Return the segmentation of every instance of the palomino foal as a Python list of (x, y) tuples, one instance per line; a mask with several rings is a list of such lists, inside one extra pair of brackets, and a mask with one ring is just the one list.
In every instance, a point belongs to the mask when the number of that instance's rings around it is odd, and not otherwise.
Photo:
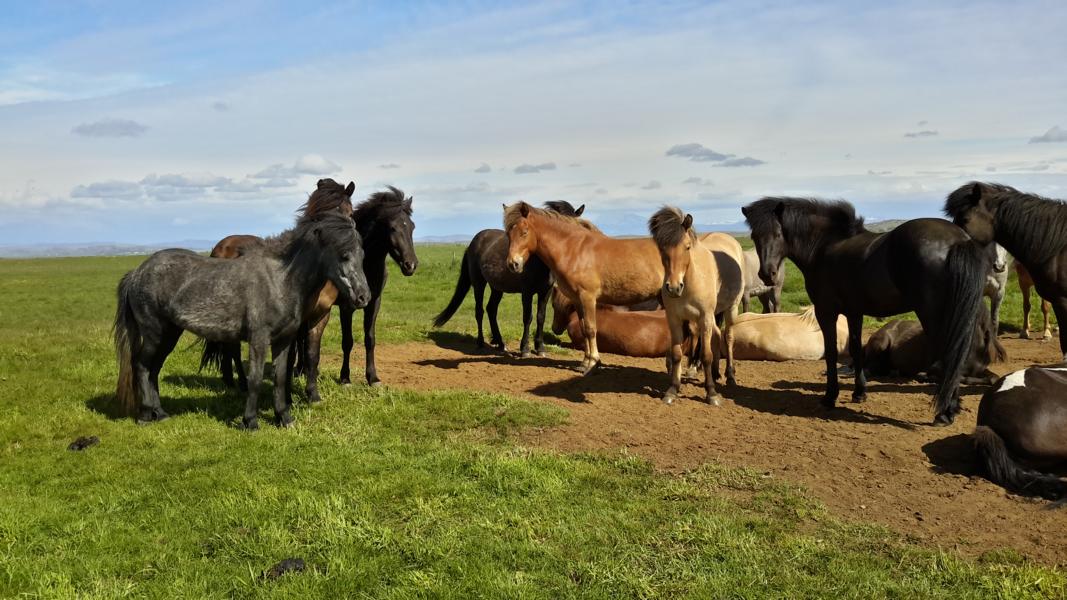
[[(723, 280), (720, 276), (719, 257), (699, 240), (692, 228), (692, 217), (673, 207), (663, 207), (649, 219), (649, 229), (660, 253), (665, 272), (663, 287), (663, 302), (671, 335), (671, 351), (669, 357), (671, 383), (662, 400), (669, 404), (676, 398), (681, 386), (681, 362), (687, 322), (694, 325), (695, 335), (700, 339), (705, 375), (706, 401), (713, 405), (721, 405), (721, 396), (716, 390), (712, 371), (715, 360), (712, 343), (717, 343), (720, 332), (715, 320), (716, 313), (725, 313), (722, 335), (725, 346), (727, 383), (734, 385), (732, 323), (737, 314), (737, 304), (743, 291), (743, 284), (734, 287), (731, 298), (722, 298)], [(733, 239), (737, 251), (732, 258), (738, 282), (743, 282), (741, 275), (742, 254), (740, 245)]]

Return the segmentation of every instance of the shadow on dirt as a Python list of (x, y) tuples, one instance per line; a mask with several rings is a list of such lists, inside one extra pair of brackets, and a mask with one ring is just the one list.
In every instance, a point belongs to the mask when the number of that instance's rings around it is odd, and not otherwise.
[(932, 441), (922, 446), (922, 451), (933, 466), (933, 470), (938, 473), (952, 474), (970, 477), (980, 475), (975, 457), (974, 445), (970, 435), (963, 433)]

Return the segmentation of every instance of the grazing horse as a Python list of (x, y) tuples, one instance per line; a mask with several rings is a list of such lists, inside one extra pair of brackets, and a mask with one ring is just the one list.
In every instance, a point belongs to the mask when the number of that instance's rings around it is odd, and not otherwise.
[(968, 353), (988, 268), (988, 256), (984, 247), (952, 223), (939, 219), (914, 219), (886, 233), (867, 232), (851, 204), (843, 201), (829, 202), (810, 199), (769, 197), (742, 208), (761, 259), (760, 276), (767, 283), (773, 282), (787, 256), (801, 269), (824, 339), (827, 390), (823, 400), (824, 407), (834, 407), (838, 398), (836, 324), (838, 315), (845, 314), (849, 327), (849, 347), (856, 373), (853, 400), (859, 403), (867, 399), (861, 336), (864, 315), (883, 317), (914, 310), (925, 330), (931, 333), (935, 351), (945, 369), (935, 399), (935, 424), (950, 424), (959, 410), (958, 386), (963, 363)]
[(554, 274), (557, 287), (576, 308), (582, 323), (586, 351), (579, 370), (585, 375), (601, 363), (596, 339), (596, 306), (598, 301), (605, 304), (631, 305), (657, 297), (663, 284), (663, 268), (655, 243), (647, 238), (619, 239), (608, 237), (578, 218), (536, 208), (523, 201), (504, 208), (504, 226), (509, 242), (507, 266), (515, 273), (521, 273), (535, 254)]
[(980, 462), (990, 480), (1012, 491), (1058, 501), (1054, 506), (1062, 505), (1067, 497), (1067, 480), (1037, 470), (1062, 470), (1067, 464), (1067, 364), (1047, 367), (1033, 366), (1001, 377), (982, 397), (978, 410), (977, 425), (973, 437)]
[[(725, 351), (727, 384), (734, 384), (732, 325), (743, 290), (743, 258), (740, 246), (734, 237), (726, 236), (737, 248), (729, 248), (725, 240), (713, 239), (712, 244), (721, 244), (722, 250), (714, 251), (699, 240), (692, 227), (693, 217), (674, 207), (663, 207), (649, 219), (649, 230), (660, 254), (665, 273), (662, 298), (671, 335), (671, 351), (668, 362), (671, 382), (662, 399), (669, 405), (676, 398), (681, 386), (681, 361), (684, 354), (683, 345), (687, 336), (686, 328), (691, 323), (694, 328), (693, 336), (700, 340), (705, 374), (706, 402), (716, 406), (721, 405), (721, 397), (716, 389), (712, 369), (716, 362), (713, 345), (720, 333), (715, 317), (717, 313), (724, 313), (722, 335)], [(732, 269), (725, 277), (720, 276), (720, 269)]]
[[(799, 313), (741, 313), (733, 322), (734, 358), (741, 360), (783, 361), (788, 360), (818, 360), (823, 358), (824, 352), (822, 332), (815, 317), (814, 308), (810, 307)], [(847, 320), (841, 315), (836, 324), (839, 353), (847, 354)]]
[[(485, 347), (483, 328), (483, 298), (486, 284), (491, 288), (487, 308), (491, 333), (490, 343), (502, 352), (507, 351), (498, 326), (497, 310), (504, 293), (521, 293), (523, 314), (523, 333), (520, 343), (521, 356), (530, 357), (529, 331), (531, 326), (533, 297), (537, 295), (537, 322), (534, 334), (534, 353), (540, 356), (544, 354), (543, 332), (548, 298), (554, 281), (548, 267), (539, 259), (532, 257), (521, 274), (513, 272), (507, 268), (508, 242), (506, 232), (498, 229), (486, 229), (476, 234), (465, 251), (454, 293), (449, 303), (433, 320), (434, 327), (441, 327), (455, 314), (469, 291), (473, 286), (475, 302), (475, 316), (478, 328), (477, 347)], [(585, 208), (585, 204), (576, 209), (567, 201), (550, 201), (545, 203), (546, 209), (572, 217), (580, 217)]]
[[(1030, 339), (1030, 332), (1031, 290), (1034, 286), (1034, 281), (1023, 264), (1016, 260), (1012, 262), (1017, 274), (1022, 297), (1023, 309), (1023, 326), (1019, 338)], [(1043, 320), (1042, 340), (1049, 340), (1052, 336), (1049, 313), (1051, 304), (1038, 294)]]
[(744, 251), (744, 259), (745, 287), (741, 307), (742, 313), (749, 313), (749, 302), (752, 297), (758, 297), (763, 306), (763, 313), (778, 313), (781, 308), (781, 293), (784, 285), (786, 270), (781, 268), (777, 273), (777, 277), (773, 285), (765, 285), (759, 276), (759, 257), (757, 252), (753, 249)]
[[(864, 362), (868, 375), (872, 377), (898, 375), (913, 377), (923, 372), (932, 377), (936, 365), (932, 347), (920, 324), (914, 321), (894, 320), (886, 324), (871, 336), (864, 348)], [(998, 377), (987, 369), (992, 362), (1004, 362), (1007, 357), (1006, 351), (997, 338), (988, 309), (982, 304), (979, 308), (979, 313), (972, 338), (971, 348), (962, 371), (962, 381), (968, 384), (989, 385)]]
[(242, 425), (249, 430), (258, 428), (258, 396), (268, 347), (271, 351), (275, 370), (274, 409), (279, 426), (291, 425), (290, 347), (304, 324), (306, 308), (328, 280), (334, 284), (344, 300), (358, 306), (368, 303), (370, 292), (362, 268), (363, 254), (360, 237), (350, 218), (328, 212), (312, 217), (302, 217), (295, 228), (284, 235), (284, 250), (279, 254), (252, 252), (234, 260), (211, 259), (186, 250), (171, 249), (158, 252), (123, 277), (118, 287), (118, 302), (114, 330), (119, 366), (118, 399), (130, 414), (140, 404), (140, 421), (145, 422), (167, 418), (160, 404), (158, 381), (159, 371), (185, 329), (209, 341), (231, 344), (249, 341), (249, 377), (248, 394)]
[(1008, 276), (1008, 253), (1006, 249), (998, 244), (992, 244), (992, 254), (991, 269), (987, 277), (984, 294), (990, 298), (990, 309), (992, 324), (992, 330), (996, 336), (999, 332), (999, 318), (1000, 308), (1006, 291)]
[[(1008, 186), (990, 183), (970, 182), (953, 191), (946, 199), (943, 211), (975, 239), (983, 243), (996, 242), (1004, 246), (1015, 259), (1026, 267), (1040, 296), (1050, 301), (1059, 323), (1067, 323), (1067, 203), (1021, 192)], [(1061, 353), (1067, 361), (1067, 328), (1061, 326), (1059, 333)]]

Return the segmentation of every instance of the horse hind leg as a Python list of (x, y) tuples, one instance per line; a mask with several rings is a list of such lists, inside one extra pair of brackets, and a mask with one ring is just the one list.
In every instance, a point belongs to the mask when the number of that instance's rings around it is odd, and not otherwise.
[(274, 408), (276, 423), (279, 427), (290, 427), (293, 423), (293, 418), (290, 411), (290, 399), (288, 391), (291, 384), (289, 368), (292, 363), (290, 357), (293, 350), (291, 343), (278, 343), (272, 350), (272, 363), (274, 367)]
[(867, 398), (866, 389), (867, 385), (863, 362), (864, 350), (862, 340), (862, 331), (863, 319), (862, 315), (852, 315), (847, 317), (849, 336), (848, 345), (849, 353), (852, 358), (855, 379), (854, 383), (853, 402), (860, 403), (865, 402)]
[(486, 286), (486, 282), (480, 278), (472, 278), (472, 284), (475, 302), (475, 317), (477, 325), (477, 348), (484, 348), (485, 344), (483, 331), (484, 299), (484, 291)]
[(533, 292), (522, 292), (521, 299), (523, 315), (523, 332), (520, 344), (520, 357), (527, 358), (531, 356), (529, 334), (533, 316)]
[(1023, 310), (1023, 322), (1022, 330), (1020, 334), (1020, 339), (1030, 339), (1030, 319), (1029, 319), (1031, 310), (1030, 287), (1021, 287), (1022, 302)]
[(537, 356), (545, 356), (544, 337), (544, 327), (550, 290), (546, 290), (538, 294), (537, 310), (536, 317), (536, 328), (534, 336), (534, 351)]
[[(226, 346), (225, 351), (226, 354), (222, 360), (223, 370), (223, 377), (226, 378), (226, 373), (232, 363), (232, 368), (237, 377), (237, 388), (243, 392), (247, 392), (248, 384), (242, 362), (241, 347), (241, 342), (235, 342)], [(233, 384), (231, 380), (227, 385), (231, 388)]]
[(160, 399), (158, 377), (164, 363), (169, 354), (173, 351), (181, 335), (181, 330), (174, 327), (163, 327), (162, 331), (158, 332), (156, 336), (146, 336), (142, 343), (143, 352), (139, 360), (135, 364), (135, 375), (142, 394), (142, 402), (141, 413), (138, 419), (140, 423), (165, 420), (169, 415), (162, 409)]
[(737, 315), (737, 307), (735, 303), (725, 314), (723, 321), (722, 335), (724, 340), (726, 365), (725, 370), (726, 381), (728, 385), (735, 386), (736, 384), (735, 369), (733, 356), (734, 336), (732, 329), (733, 323)]
[[(706, 318), (701, 330), (700, 342), (704, 362), (706, 399), (707, 403), (714, 406), (722, 406), (722, 397), (718, 392), (715, 385), (715, 379), (712, 375), (712, 365), (717, 363), (713, 350), (713, 340), (719, 339), (720, 332), (713, 316)], [(733, 383), (731, 358), (729, 356), (729, 349), (727, 349), (727, 378)]]
[(500, 332), (499, 325), (497, 317), (499, 305), (503, 296), (503, 292), (492, 290), (490, 296), (486, 309), (489, 320), (491, 335), (491, 345), (495, 347), (501, 352), (507, 351), (504, 341)]
[(262, 383), (264, 367), (269, 342), (261, 336), (252, 339), (249, 344), (249, 371), (248, 375), (249, 389), (241, 426), (245, 430), (258, 430), (258, 394)]
[[(1050, 340), (1052, 337), (1052, 333), (1050, 323), (1050, 302), (1046, 300), (1042, 299), (1041, 308), (1043, 315), (1043, 328), (1042, 339), (1046, 341)], [(1059, 316), (1057, 313), (1057, 318), (1059, 321)]]

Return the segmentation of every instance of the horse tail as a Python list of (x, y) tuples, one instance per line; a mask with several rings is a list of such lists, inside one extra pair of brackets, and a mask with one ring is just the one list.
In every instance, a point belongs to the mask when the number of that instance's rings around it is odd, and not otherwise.
[(454, 315), (462, 303), (471, 287), (471, 280), (469, 272), (468, 262), (470, 251), (469, 245), (464, 254), (461, 263), (459, 276), (454, 293), (448, 305), (434, 318), (433, 323), (434, 327), (442, 327)]
[(1054, 506), (1062, 505), (1067, 498), (1067, 481), (1054, 476), (1023, 468), (1011, 456), (1002, 438), (989, 426), (977, 426), (973, 435), (975, 448), (980, 460), (990, 480), (999, 485), (1016, 492), (1036, 495), (1050, 500), (1059, 501)]
[(204, 340), (204, 344), (199, 367), (201, 371), (206, 368), (214, 370), (220, 370), (222, 365), (222, 360), (228, 360), (229, 356), (226, 352), (227, 348), (225, 344), (221, 342)]
[(937, 416), (946, 415), (950, 418), (958, 411), (958, 401), (956, 397), (964, 366), (969, 354), (980, 304), (982, 300), (988, 264), (988, 253), (977, 242), (969, 241), (953, 245), (949, 250), (946, 261), (947, 278), (945, 282), (948, 292), (945, 299), (940, 339), (943, 376), (935, 398)]
[(300, 328), (291, 345), (290, 351), (295, 353), (295, 361), (292, 376), (294, 377), (304, 375), (306, 376), (309, 368), (308, 346), (309, 328), (308, 324), (304, 323)]
[(126, 415), (133, 415), (137, 408), (138, 401), (134, 376), (134, 363), (140, 352), (141, 338), (137, 322), (130, 303), (130, 290), (133, 272), (132, 271), (123, 276), (117, 290), (117, 306), (113, 334), (119, 371), (117, 384), (116, 395), (119, 405)]

